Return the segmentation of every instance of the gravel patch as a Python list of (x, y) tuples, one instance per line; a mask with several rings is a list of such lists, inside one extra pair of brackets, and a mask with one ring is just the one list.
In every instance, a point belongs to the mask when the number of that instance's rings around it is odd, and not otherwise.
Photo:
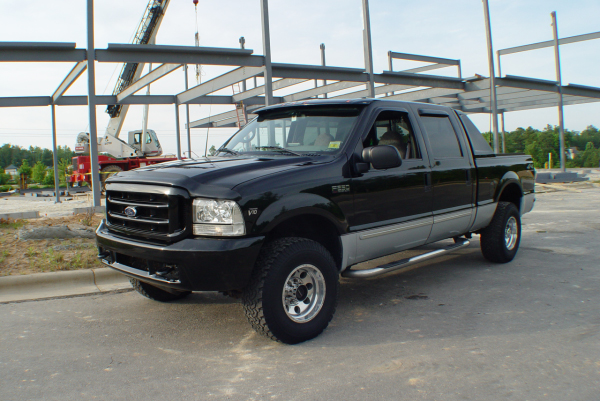
[[(20, 212), (39, 211), (41, 217), (55, 217), (72, 215), (75, 208), (80, 208), (93, 206), (89, 200), (64, 200), (60, 203), (55, 203), (54, 198), (38, 198), (26, 196), (12, 196), (0, 198), (0, 213), (11, 213)], [(106, 200), (102, 199), (102, 206)]]

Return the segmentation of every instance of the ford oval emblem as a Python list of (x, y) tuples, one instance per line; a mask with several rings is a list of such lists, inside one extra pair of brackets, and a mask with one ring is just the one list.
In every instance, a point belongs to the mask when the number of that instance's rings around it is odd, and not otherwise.
[(129, 217), (135, 217), (137, 213), (137, 212), (136, 208), (132, 206), (129, 206), (124, 209), (124, 214), (128, 216)]

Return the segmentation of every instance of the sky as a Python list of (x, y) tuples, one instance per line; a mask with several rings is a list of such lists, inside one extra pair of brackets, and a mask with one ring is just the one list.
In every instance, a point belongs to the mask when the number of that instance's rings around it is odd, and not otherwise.
[[(374, 69), (377, 74), (387, 69), (387, 51), (392, 51), (461, 60), (463, 76), (489, 75), (482, 0), (370, 0)], [(327, 65), (364, 68), (361, 0), (269, 0), (272, 62), (307, 64), (320, 64), (320, 44), (325, 43)], [(600, 5), (599, 0), (489, 0), (494, 50), (553, 39), (550, 12), (557, 11), (559, 37), (565, 37), (596, 32)], [(0, 41), (75, 42), (79, 48), (86, 48), (86, 0), (21, 1), (0, 0)], [(262, 55), (260, 0), (199, 0), (197, 19), (201, 46), (238, 48), (241, 35), (246, 38), (246, 48)], [(21, 96), (50, 96), (75, 63), (0, 63), (0, 97)], [(8, 143), (24, 147), (35, 146), (52, 148), (50, 107), (0, 108), (0, 145)], [(110, 43), (129, 43), (149, 0), (101, 0), (95, 4), (95, 48), (103, 49)], [(562, 82), (600, 87), (600, 39), (561, 46)], [(194, 46), (197, 17), (191, 0), (171, 0), (157, 38), (157, 44)], [(502, 74), (555, 80), (553, 48), (502, 56)], [(83, 106), (57, 107), (58, 145), (74, 148), (77, 133), (89, 130), (87, 108)], [(148, 127), (155, 130), (166, 153), (174, 153), (176, 149), (174, 106), (150, 106)], [(506, 130), (531, 126), (539, 129), (558, 124), (557, 107), (507, 113), (505, 117)], [(600, 103), (565, 106), (565, 125), (567, 129), (580, 131), (591, 125), (600, 127)], [(121, 65), (110, 63), (96, 63), (96, 94), (111, 94)], [(151, 94), (177, 94), (184, 90), (184, 72), (179, 69), (151, 86)], [(231, 110), (231, 106), (190, 105), (190, 121)], [(131, 106), (122, 131), (141, 129), (143, 106)], [(209, 146), (220, 146), (236, 130), (211, 128), (208, 133)], [(192, 150), (197, 154), (204, 154), (207, 129), (192, 129)], [(205, 66), (202, 70), (202, 82), (227, 72), (231, 67)], [(87, 73), (84, 73), (65, 95), (85, 95), (87, 90)], [(97, 107), (98, 134), (102, 136), (109, 119), (103, 107)], [(481, 131), (490, 131), (490, 116), (476, 115), (471, 118)], [(185, 109), (181, 107), (182, 150), (187, 150), (185, 134)], [(398, 70), (424, 65), (416, 62), (396, 62), (394, 68)], [(429, 72), (453, 77), (457, 70), (448, 68)], [(190, 67), (190, 85), (196, 84), (194, 72)]]

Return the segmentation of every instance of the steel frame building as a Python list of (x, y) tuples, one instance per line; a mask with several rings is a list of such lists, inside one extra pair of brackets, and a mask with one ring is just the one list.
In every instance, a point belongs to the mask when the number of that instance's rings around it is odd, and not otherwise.
[[(320, 96), (332, 98), (382, 97), (389, 99), (427, 102), (446, 105), (470, 113), (491, 113), (494, 105), (491, 100), (492, 79), (480, 76), (463, 79), (459, 60), (448, 59), (393, 52), (388, 52), (389, 70), (378, 73), (373, 73), (368, 7), (368, 0), (363, 0), (364, 34), (365, 69), (315, 65), (271, 63), (268, 9), (268, 0), (261, 0), (263, 43), (263, 55), (255, 55), (252, 49), (217, 48), (185, 46), (110, 44), (106, 49), (95, 49), (94, 44), (94, 27), (93, 0), (87, 0), (87, 49), (76, 48), (75, 43), (19, 42), (0, 42), (0, 62), (64, 62), (76, 63), (51, 96), (15, 97), (0, 97), (0, 107), (51, 106), (56, 190), (58, 203), (58, 183), (55, 106), (88, 106), (90, 129), (90, 152), (92, 167), (94, 206), (100, 206), (100, 192), (97, 150), (96, 106), (117, 104), (128, 105), (174, 105), (177, 143), (177, 156), (181, 157), (179, 106), (195, 104), (234, 105), (242, 101), (249, 112), (264, 105), (308, 99)], [(563, 104), (568, 105), (600, 101), (600, 88), (576, 85), (558, 85), (556, 81), (542, 80), (515, 76), (495, 77), (497, 113), (557, 106), (561, 99), (556, 95), (561, 93)], [(234, 69), (175, 95), (134, 95), (140, 90), (176, 69), (190, 64), (230, 66)], [(122, 63), (131, 62), (160, 64), (115, 96), (100, 96), (95, 94), (95, 80), (94, 61), (102, 63)], [(188, 149), (190, 145), (190, 128), (213, 127), (234, 127), (237, 122), (235, 110), (187, 123)], [(67, 96), (65, 91), (88, 69), (88, 96)], [(426, 62), (425, 66), (403, 71), (393, 71), (394, 59)], [(423, 72), (450, 66), (457, 66), (458, 77), (421, 74)], [(230, 95), (220, 95), (215, 93), (239, 82), (244, 83), (242, 92)], [(325, 85), (294, 91), (294, 86), (312, 80), (322, 80)], [(264, 84), (247, 88), (246, 81), (255, 77), (264, 77)], [(273, 91), (289, 87), (291, 94), (273, 97)], [(588, 39), (599, 38), (600, 33), (584, 35)], [(322, 45), (322, 63), (324, 64), (324, 45)], [(497, 54), (509, 54), (508, 48)], [(568, 38), (559, 40), (569, 43)]]

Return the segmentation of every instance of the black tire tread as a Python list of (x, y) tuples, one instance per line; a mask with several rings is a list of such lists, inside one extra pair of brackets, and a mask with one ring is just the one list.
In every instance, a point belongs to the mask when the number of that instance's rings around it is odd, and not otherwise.
[[(480, 243), (481, 252), (488, 261), (495, 263), (506, 263), (511, 261), (515, 257), (509, 257), (499, 245), (504, 243), (504, 233), (505, 223), (507, 219), (507, 215), (514, 209), (518, 213), (517, 207), (512, 202), (499, 202), (493, 218), (489, 225), (481, 232)], [(519, 244), (516, 244), (517, 250)]]
[[(265, 319), (262, 302), (263, 296), (263, 288), (265, 280), (274, 262), (285, 252), (291, 252), (293, 245), (300, 243), (305, 242), (316, 249), (324, 251), (331, 258), (332, 264), (334, 262), (329, 253), (322, 245), (316, 242), (305, 238), (293, 237), (286, 237), (274, 241), (267, 245), (260, 253), (249, 283), (244, 290), (242, 297), (244, 311), (248, 321), (254, 330), (272, 340), (279, 342), (283, 342), (272, 333)], [(329, 320), (325, 326), (315, 337), (324, 331), (331, 320), (337, 307), (337, 297)], [(339, 288), (339, 280), (336, 284)]]
[(130, 282), (135, 291), (148, 298), (156, 301), (163, 302), (168, 302), (185, 298), (192, 292), (188, 291), (178, 291), (175, 293), (171, 293), (136, 279), (131, 278)]

